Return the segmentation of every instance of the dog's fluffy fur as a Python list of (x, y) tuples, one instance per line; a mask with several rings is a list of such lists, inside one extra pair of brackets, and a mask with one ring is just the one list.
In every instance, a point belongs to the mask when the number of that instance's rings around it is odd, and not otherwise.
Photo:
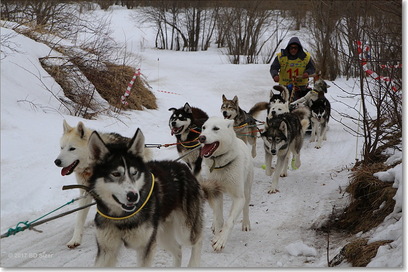
[(196, 107), (192, 107), (187, 103), (179, 109), (171, 108), (168, 110), (173, 112), (169, 119), (169, 125), (172, 135), (175, 135), (177, 142), (177, 150), (179, 155), (182, 156), (189, 152), (188, 156), (184, 156), (183, 159), (189, 166), (196, 177), (199, 176), (201, 169), (202, 159), (199, 155), (200, 151), (198, 149), (191, 152), (190, 151), (200, 145), (198, 139), (203, 123), (208, 119), (208, 115), (202, 110)]
[(325, 94), (330, 86), (322, 79), (318, 79), (314, 84), (314, 86), (312, 90), (308, 92), (305, 96), (291, 103), (291, 105), (297, 106), (295, 105), (303, 104), (309, 107), (311, 111), (311, 116), (312, 128), (310, 142), (316, 141), (317, 136), (317, 142), (315, 146), (317, 149), (321, 148), (322, 142), (324, 140), (326, 140), (327, 124), (330, 117), (331, 107), (330, 103), (325, 96)]
[(323, 97), (312, 102), (311, 109), (311, 113), (312, 131), (310, 139), (310, 142), (314, 142), (317, 136), (317, 142), (315, 146), (316, 150), (317, 149), (321, 148), (323, 140), (328, 140), (326, 135), (331, 112), (331, 107), (330, 103), (327, 98)]
[[(212, 226), (213, 231), (215, 235), (212, 241), (212, 246), (215, 251), (220, 251), (225, 247), (228, 237), (240, 213), (243, 212), (242, 231), (250, 231), (249, 206), (251, 194), (251, 189), (253, 181), (253, 165), (250, 152), (246, 145), (241, 139), (237, 138), (233, 129), (234, 121), (216, 117), (210, 117), (202, 127), (202, 132), (200, 136), (200, 141), (203, 145), (201, 152), (205, 163), (210, 169), (208, 176), (210, 182), (201, 184), (206, 187), (210, 186), (215, 187), (222, 192), (218, 194), (212, 194), (208, 196), (209, 203), (214, 212), (214, 220)], [(232, 204), (230, 213), (228, 218), (224, 223), (223, 212), (223, 193), (230, 195), (232, 199)]]
[(295, 105), (303, 103), (304, 104), (309, 107), (311, 107), (313, 102), (320, 98), (326, 97), (323, 95), (328, 92), (327, 91), (327, 90), (330, 86), (322, 79), (318, 79), (314, 84), (314, 85), (313, 89), (309, 91), (306, 95), (295, 101), (291, 103), (291, 105)]
[[(60, 140), (60, 153), (54, 162), (58, 167), (62, 167), (61, 174), (63, 176), (69, 175), (75, 173), (77, 183), (81, 185), (89, 186), (89, 179), (92, 173), (90, 168), (88, 144), (88, 140), (93, 130), (86, 128), (82, 122), (79, 122), (76, 127), (71, 127), (64, 119), (63, 124), (63, 134)], [(85, 222), (89, 209), (89, 208), (78, 211), (76, 221), (73, 237), (66, 245), (70, 248), (75, 248), (81, 244), (82, 236)], [(105, 142), (112, 143), (127, 143), (130, 139), (115, 133), (100, 133), (100, 135)], [(91, 203), (92, 198), (88, 196), (79, 200), (79, 206), (81, 207)], [(152, 157), (150, 150), (146, 149), (144, 156), (145, 160), (150, 160)], [(81, 191), (81, 196), (84, 196), (85, 192)]]
[(248, 143), (252, 146), (251, 151), (252, 157), (256, 157), (256, 141), (259, 129), (257, 127), (256, 120), (253, 118), (262, 110), (257, 103), (248, 113), (239, 106), (238, 96), (236, 96), (231, 100), (226, 98), (223, 93), (222, 100), (221, 111), (225, 119), (234, 120), (234, 125), (236, 134), (238, 138), (242, 139), (246, 143)]
[[(275, 85), (270, 92), (270, 97), (269, 102), (258, 102), (250, 109), (249, 113), (254, 116), (263, 110), (267, 110), (267, 118), (272, 118), (272, 116), (287, 112), (289, 112), (289, 102), (288, 104), (290, 94), (288, 90), (285, 86), (279, 85)], [(278, 93), (274, 92), (275, 89)], [(265, 124), (267, 127), (267, 122)]]
[(271, 187), (268, 193), (274, 193), (278, 192), (278, 184), (279, 176), (287, 176), (287, 170), (289, 158), (289, 154), (293, 153), (293, 160), (292, 158), (294, 168), (299, 168), (301, 164), (300, 155), (300, 151), (303, 144), (304, 131), (306, 130), (309, 124), (309, 119), (304, 117), (300, 118), (296, 114), (290, 113), (285, 113), (268, 118), (267, 119), (267, 126), (265, 130), (261, 135), (264, 142), (265, 156), (266, 174), (271, 176), (273, 171), (271, 165), (273, 155), (277, 155), (277, 161), (276, 168), (273, 174)]
[(137, 258), (140, 266), (151, 266), (154, 256), (156, 244), (169, 251), (174, 256), (174, 266), (181, 266), (182, 245), (191, 246), (192, 250), (189, 266), (200, 266), (203, 218), (203, 192), (198, 181), (185, 164), (172, 161), (156, 161), (144, 162), (144, 137), (142, 132), (138, 129), (129, 144), (105, 144), (96, 131), (89, 138), (89, 147), (92, 160), (92, 175), (89, 181), (91, 190), (94, 193), (98, 211), (95, 218), (96, 232), (98, 250), (95, 263), (99, 267), (115, 266), (119, 249), (122, 244), (137, 251)]

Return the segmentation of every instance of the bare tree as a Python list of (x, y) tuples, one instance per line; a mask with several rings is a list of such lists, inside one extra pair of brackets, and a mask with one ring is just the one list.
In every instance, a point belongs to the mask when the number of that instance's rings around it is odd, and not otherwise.
[(259, 0), (249, 6), (240, 6), (240, 2), (237, 2), (237, 6), (232, 8), (222, 8), (218, 23), (218, 30), (225, 35), (225, 40), (227, 47), (227, 53), (230, 57), (230, 61), (234, 64), (245, 63), (258, 63), (258, 55), (264, 44), (261, 43), (261, 39), (265, 33), (273, 11), (265, 9), (260, 5), (263, 1)]
[[(354, 131), (357, 135), (364, 137), (363, 153), (364, 163), (371, 163), (377, 160), (382, 150), (388, 146), (395, 146), (397, 141), (401, 141), (402, 125), (402, 116), (401, 112), (402, 104), (402, 96), (401, 92), (402, 82), (402, 73), (399, 65), (402, 59), (402, 22), (401, 3), (397, 1), (387, 1), (383, 2), (357, 2), (361, 5), (361, 9), (344, 10), (342, 21), (347, 23), (338, 28), (340, 35), (344, 37), (345, 45), (341, 47), (344, 51), (338, 51), (345, 61), (343, 67), (351, 67), (359, 73), (361, 110), (357, 109), (361, 121), (357, 123), (362, 132)], [(383, 31), (386, 24), (388, 31)], [(344, 113), (345, 117), (352, 118)], [(357, 118), (352, 119), (357, 122)]]

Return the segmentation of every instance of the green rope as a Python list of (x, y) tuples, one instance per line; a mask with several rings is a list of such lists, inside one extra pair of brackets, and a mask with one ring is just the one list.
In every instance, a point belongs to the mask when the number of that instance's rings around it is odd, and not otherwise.
[[(5, 237), (9, 237), (10, 235), (14, 235), (27, 229), (31, 228), (31, 225), (41, 219), (47, 216), (68, 205), (73, 203), (80, 198), (75, 198), (77, 199), (72, 199), (72, 200), (59, 207), (48, 213), (30, 222), (26, 221), (22, 221), (17, 224), (15, 228), (9, 228), (6, 234), (5, 233)], [(24, 225), (25, 226), (20, 226), (20, 224)]]
[[(11, 235), (15, 235), (15, 234), (24, 230), (25, 230), (25, 229), (30, 227), (30, 223), (28, 223), (28, 221), (22, 221), (18, 223), (15, 228), (9, 228), (6, 234), (6, 237), (9, 237)], [(21, 227), (18, 225), (23, 224), (25, 225), (25, 227)]]

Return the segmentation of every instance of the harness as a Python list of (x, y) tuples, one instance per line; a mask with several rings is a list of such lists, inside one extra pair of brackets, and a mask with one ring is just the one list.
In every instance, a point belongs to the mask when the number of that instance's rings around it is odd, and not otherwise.
[(225, 165), (216, 167), (215, 164), (215, 159), (220, 157), (224, 155), (223, 153), (222, 155), (221, 155), (214, 157), (210, 158), (213, 160), (213, 163), (211, 167), (210, 168), (210, 172), (212, 172), (214, 170), (218, 170), (226, 167), (230, 165), (235, 159), (235, 158), (227, 163)]
[[(149, 201), (153, 191), (155, 182), (155, 178), (153, 174), (154, 173), (151, 173), (152, 177), (151, 181), (152, 181), (151, 187), (146, 199), (140, 207), (134, 212), (126, 216), (120, 217), (116, 217), (107, 215), (102, 212), (98, 209), (98, 206), (96, 209), (98, 214), (107, 219), (114, 220), (122, 220), (127, 219), (134, 216), (135, 215), (139, 212), (141, 211), (141, 210), (147, 203)], [(99, 196), (98, 199), (100, 200)]]
[[(252, 134), (252, 132), (256, 131), (257, 132), (261, 132), (261, 131), (256, 124), (257, 122), (261, 123), (265, 123), (257, 120), (250, 115), (248, 114), (248, 118), (239, 124), (240, 125), (234, 126), (235, 133), (236, 131), (237, 136), (241, 136), (254, 137)], [(238, 134), (237, 131), (238, 131), (245, 128), (246, 127), (257, 128), (253, 131), (250, 131), (249, 134)]]
[(180, 145), (187, 149), (192, 149), (197, 147), (200, 146), (201, 142), (200, 144), (199, 140), (198, 140), (201, 133), (201, 132), (196, 130), (192, 128), (190, 128), (190, 131), (199, 135), (194, 139), (189, 141), (185, 141), (183, 142), (181, 141), (177, 143), (180, 144)]

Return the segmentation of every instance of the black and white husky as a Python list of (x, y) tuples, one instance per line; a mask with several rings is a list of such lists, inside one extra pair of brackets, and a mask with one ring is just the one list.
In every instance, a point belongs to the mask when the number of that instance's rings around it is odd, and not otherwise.
[(310, 142), (314, 142), (317, 136), (317, 142), (315, 146), (316, 150), (317, 149), (321, 148), (322, 141), (327, 139), (326, 134), (327, 133), (329, 118), (330, 120), (331, 107), (330, 103), (327, 98), (323, 97), (312, 102), (311, 109), (311, 113), (312, 131), (311, 135)]
[[(89, 157), (88, 141), (90, 136), (94, 130), (88, 128), (81, 122), (78, 123), (76, 127), (71, 127), (64, 119), (63, 124), (63, 134), (60, 140), (60, 153), (54, 162), (56, 166), (61, 167), (61, 176), (68, 176), (74, 173), (78, 184), (86, 186), (89, 186), (89, 179), (92, 173), (90, 166)], [(70, 248), (75, 248), (81, 244), (84, 226), (89, 209), (89, 207), (78, 212), (77, 215), (74, 232), (71, 240), (66, 244)], [(124, 137), (116, 133), (99, 133), (104, 142), (109, 143), (126, 143), (130, 141), (130, 138)], [(79, 206), (81, 207), (90, 204), (92, 200), (91, 196), (85, 192), (81, 192), (80, 196), (83, 196), (79, 201)], [(145, 149), (144, 158), (146, 161), (152, 159), (152, 153), (149, 149)]]
[[(180, 156), (190, 153), (182, 158), (188, 165), (197, 178), (202, 168), (202, 159), (199, 155), (200, 151), (200, 143), (198, 140), (203, 123), (208, 119), (208, 115), (200, 109), (195, 107), (191, 107), (187, 102), (185, 105), (179, 109), (171, 108), (168, 110), (173, 112), (169, 120), (169, 125), (172, 135), (175, 135), (177, 142), (177, 150)], [(196, 151), (191, 151), (196, 148)]]
[(283, 113), (267, 119), (267, 125), (265, 126), (265, 130), (261, 135), (264, 142), (265, 154), (266, 173), (270, 175), (272, 174), (271, 165), (273, 155), (277, 155), (276, 169), (273, 173), (271, 189), (267, 193), (274, 193), (278, 192), (278, 181), (280, 176), (287, 176), (287, 170), (290, 152), (293, 154), (293, 167), (296, 169), (301, 166), (300, 153), (303, 143), (304, 133), (309, 125), (308, 117), (303, 116), (301, 118), (295, 114), (291, 113)]
[(144, 136), (138, 128), (134, 136), (128, 144), (108, 144), (104, 142), (97, 132), (93, 132), (88, 142), (92, 164), (92, 175), (89, 181), (91, 191), (97, 203), (97, 213), (95, 219), (97, 244), (98, 248), (95, 265), (99, 267), (115, 266), (119, 250), (122, 244), (137, 251), (138, 264), (142, 266), (151, 266), (157, 244), (170, 252), (174, 258), (174, 266), (181, 266), (182, 245), (192, 246), (191, 257), (188, 266), (199, 266), (201, 256), (204, 194), (198, 181), (185, 164), (172, 161), (156, 161), (144, 162), (143, 158), (144, 146)]

